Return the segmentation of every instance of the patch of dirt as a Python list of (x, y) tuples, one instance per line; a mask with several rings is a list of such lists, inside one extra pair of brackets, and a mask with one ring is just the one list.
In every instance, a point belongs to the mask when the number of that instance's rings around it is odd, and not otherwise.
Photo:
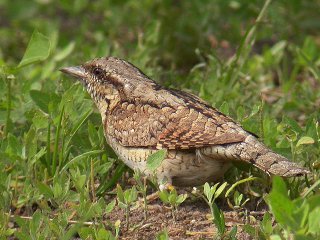
[[(121, 228), (120, 239), (155, 239), (158, 233), (166, 229), (170, 239), (211, 239), (218, 234), (217, 230), (210, 218), (211, 217), (209, 208), (204, 201), (198, 199), (195, 201), (187, 201), (180, 206), (176, 214), (177, 220), (174, 222), (171, 211), (171, 209), (165, 206), (159, 201), (152, 203), (148, 203), (148, 217), (146, 221), (144, 219), (144, 214), (142, 205), (142, 201), (139, 207), (134, 207), (130, 212), (130, 225), (129, 230), (126, 230), (126, 223), (124, 210), (119, 208), (114, 209), (109, 217), (110, 220), (114, 222), (117, 220), (121, 220)], [(239, 213), (235, 211), (230, 211), (230, 209), (223, 209), (227, 230), (230, 231), (233, 226), (238, 226), (237, 239), (251, 239), (249, 235), (241, 228), (245, 223), (245, 217), (241, 217)], [(262, 215), (264, 211), (261, 211), (254, 215)], [(256, 216), (256, 218), (260, 218), (260, 216)]]

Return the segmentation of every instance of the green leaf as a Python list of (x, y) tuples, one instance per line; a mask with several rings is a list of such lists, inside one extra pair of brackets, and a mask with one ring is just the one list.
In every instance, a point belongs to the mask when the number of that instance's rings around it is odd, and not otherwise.
[(121, 186), (118, 184), (117, 185), (117, 189), (116, 187), (117, 191), (117, 197), (120, 202), (124, 203), (125, 202), (124, 193)]
[(185, 201), (187, 197), (187, 194), (182, 194), (180, 195), (179, 195), (176, 201), (177, 203), (177, 205), (179, 205)]
[(254, 116), (258, 113), (259, 113), (260, 109), (261, 109), (261, 105), (257, 104), (255, 104), (252, 109), (250, 114), (248, 118), (250, 118)]
[(204, 190), (203, 191), (209, 202), (211, 202), (212, 196), (210, 193), (210, 187), (208, 183), (206, 182), (204, 185)]
[(213, 200), (213, 198), (212, 200), (214, 194), (216, 191), (217, 187), (219, 184), (220, 183), (216, 183), (214, 186), (210, 187), (211, 186), (207, 183), (205, 183), (204, 186), (204, 193), (207, 198), (210, 204)]
[(39, 110), (38, 108), (34, 113), (34, 115), (32, 119), (33, 125), (34, 123), (35, 128), (40, 129), (49, 127), (48, 126), (48, 121), (50, 121), (50, 120), (44, 112)]
[(159, 240), (169, 240), (169, 236), (167, 230), (165, 230), (157, 234), (156, 239)]
[(37, 211), (33, 214), (32, 219), (30, 223), (30, 227), (29, 227), (31, 235), (35, 236), (37, 234), (38, 230), (40, 227), (40, 222), (42, 218), (42, 216), (40, 210), (35, 210)]
[(137, 201), (136, 200), (138, 196), (138, 193), (136, 188), (134, 185), (131, 190), (131, 195), (130, 193), (131, 200), (130, 198), (131, 202)]
[(45, 36), (37, 31), (34, 31), (28, 44), (27, 48), (21, 61), (18, 66), (20, 68), (25, 66), (36, 62), (45, 60), (49, 56), (51, 48), (51, 43), (48, 37)]
[(37, 143), (36, 132), (34, 128), (35, 127), (31, 127), (26, 135), (25, 140), (26, 157), (30, 159), (32, 157), (37, 153)]
[(298, 140), (298, 141), (296, 145), (296, 147), (300, 146), (301, 145), (313, 144), (315, 142), (313, 138), (306, 136), (302, 137)]
[(31, 161), (29, 161), (30, 166), (31, 165), (34, 164), (46, 154), (46, 148), (44, 147), (42, 148), (32, 157)]
[(127, 168), (125, 164), (124, 163), (120, 163), (116, 168), (110, 180), (106, 182), (102, 184), (101, 183), (97, 190), (97, 194), (98, 196), (102, 196), (105, 192), (111, 188), (116, 184), (118, 180), (123, 174), (123, 173), (126, 169)]
[(308, 232), (314, 234), (319, 234), (320, 236), (320, 207), (317, 207), (309, 214), (308, 219), (309, 227)]
[(61, 187), (60, 183), (56, 182), (58, 183), (54, 183), (53, 187), (52, 191), (53, 189), (53, 194), (55, 198), (58, 198), (62, 196), (63, 192), (62, 185)]
[(100, 228), (98, 232), (97, 239), (98, 240), (110, 240), (114, 239), (114, 238), (111, 232), (110, 231), (103, 228)]
[(8, 154), (12, 156), (21, 156), (22, 154), (22, 144), (20, 143), (18, 138), (10, 133), (8, 135), (8, 145), (5, 151)]
[(214, 221), (221, 236), (222, 235), (223, 235), (225, 231), (225, 222), (223, 212), (219, 209), (215, 203), (213, 203), (213, 207)]
[(271, 215), (270, 215), (267, 211), (263, 217), (263, 221), (262, 219), (261, 224), (263, 230), (265, 234), (270, 235), (271, 235), (271, 234), (273, 230)]
[(118, 205), (121, 209), (125, 209), (129, 206), (128, 205), (124, 203), (119, 201), (118, 204)]
[(39, 190), (40, 193), (48, 199), (51, 198), (53, 198), (53, 193), (50, 187), (47, 185), (41, 182), (37, 184), (37, 186)]
[(75, 46), (75, 42), (72, 42), (70, 43), (62, 50), (57, 54), (56, 55), (54, 58), (55, 61), (60, 61), (64, 59), (69, 55), (70, 55), (72, 51), (73, 51)]
[(298, 123), (294, 120), (290, 118), (286, 117), (284, 117), (282, 122), (288, 125), (288, 127), (289, 125), (291, 129), (297, 133), (301, 133), (303, 132), (301, 128)]
[(171, 191), (168, 197), (169, 202), (171, 206), (172, 206), (176, 205), (177, 197), (177, 193), (175, 189)]
[(270, 240), (282, 240), (282, 238), (278, 235), (271, 235), (270, 238)]
[(250, 235), (252, 237), (256, 237), (256, 229), (252, 226), (247, 224), (243, 226), (244, 231)]
[(70, 135), (70, 136), (67, 142), (66, 147), (69, 146), (72, 139), (77, 132), (86, 120), (91, 114), (92, 113), (92, 109), (89, 109), (88, 111), (83, 114), (83, 115), (79, 117), (78, 121), (74, 124), (74, 126), (69, 135)]
[(16, 232), (16, 229), (14, 229), (8, 228), (10, 229), (6, 229), (4, 232), (4, 236), (7, 237), (11, 236), (12, 235)]
[(159, 199), (160, 197), (161, 201), (165, 203), (169, 203), (169, 198), (168, 200), (169, 194), (167, 190), (163, 190), (158, 193), (159, 195)]
[(92, 234), (93, 230), (91, 228), (87, 227), (83, 227), (79, 229), (77, 233), (78, 233), (82, 240), (83, 239), (90, 239), (90, 237)]
[(317, 195), (314, 195), (308, 198), (308, 204), (310, 207), (310, 211), (314, 211), (312, 210), (316, 208), (319, 206), (320, 200), (320, 194), (315, 194)]
[(228, 183), (226, 182), (225, 182), (215, 191), (214, 196), (214, 200), (219, 197), (223, 190), (224, 190)]
[(92, 146), (98, 146), (100, 141), (99, 138), (99, 136), (94, 124), (89, 120), (88, 123), (88, 133), (90, 142)]
[(135, 187), (134, 186), (130, 189), (127, 189), (124, 193), (124, 200), (126, 204), (129, 204), (135, 201), (137, 197), (137, 192)]
[(111, 211), (114, 209), (116, 202), (117, 201), (113, 200), (106, 206), (105, 211), (107, 213), (113, 212)]
[(229, 233), (229, 238), (232, 240), (236, 240), (237, 238), (236, 239), (237, 230), (237, 226), (233, 226), (230, 232)]
[(295, 205), (294, 204), (289, 198), (287, 194), (287, 189), (284, 181), (280, 177), (276, 176), (275, 176), (273, 180), (272, 189), (271, 193), (268, 195), (267, 199), (271, 210), (275, 217), (275, 218), (279, 223), (292, 229), (296, 229), (298, 224), (295, 221), (293, 217), (293, 213), (295, 209)]
[(79, 191), (83, 190), (84, 186), (86, 182), (86, 175), (81, 175), (77, 176), (77, 177), (74, 182), (74, 184), (77, 190)]
[(21, 232), (16, 231), (15, 234), (15, 235), (18, 239), (31, 240), (33, 239), (31, 238), (30, 235), (25, 234), (27, 233)]
[(227, 115), (229, 115), (229, 106), (227, 102), (225, 100), (220, 107), (219, 110), (223, 113)]
[(161, 164), (164, 159), (165, 159), (167, 152), (165, 149), (162, 149), (154, 153), (149, 156), (148, 155), (147, 162), (147, 167), (150, 171), (154, 172)]
[(48, 113), (48, 106), (50, 101), (50, 97), (49, 94), (46, 93), (38, 90), (31, 90), (30, 92), (30, 96), (31, 98), (40, 109), (45, 112)]
[(240, 105), (237, 109), (237, 119), (238, 121), (242, 121), (245, 116), (245, 112), (246, 114), (245, 109), (244, 107)]

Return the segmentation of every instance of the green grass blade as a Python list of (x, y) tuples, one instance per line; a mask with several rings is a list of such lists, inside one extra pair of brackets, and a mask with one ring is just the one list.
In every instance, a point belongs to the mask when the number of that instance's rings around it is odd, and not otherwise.
[(65, 144), (65, 147), (69, 147), (71, 141), (74, 136), (86, 120), (91, 114), (94, 111), (91, 109), (87, 111), (79, 120), (74, 126), (72, 130), (71, 131), (70, 136), (67, 142), (67, 144)]
[(94, 151), (90, 151), (82, 154), (74, 158), (64, 165), (59, 172), (60, 175), (63, 171), (64, 171), (71, 165), (83, 159), (84, 158), (91, 156), (98, 155), (106, 151), (104, 150), (92, 150)]
[(102, 196), (103, 194), (114, 186), (116, 186), (115, 185), (120, 177), (121, 177), (123, 173), (126, 169), (127, 168), (125, 164), (121, 162), (116, 168), (115, 172), (110, 180), (104, 184), (103, 185), (101, 184), (97, 190), (97, 196)]
[(52, 163), (52, 173), (51, 171), (52, 176), (56, 173), (57, 167), (58, 148), (59, 146), (59, 138), (62, 125), (62, 121), (64, 113), (64, 106), (63, 106), (59, 117), (58, 124), (55, 137), (54, 149)]
[(7, 136), (9, 132), (11, 123), (10, 117), (11, 113), (11, 83), (12, 79), (7, 77), (7, 106), (6, 119), (5, 136)]
[(228, 197), (230, 193), (234, 188), (243, 183), (251, 181), (258, 179), (260, 178), (249, 176), (249, 177), (238, 181), (231, 186), (228, 190), (225, 195), (225, 197)]
[(49, 172), (51, 172), (51, 154), (50, 150), (51, 138), (51, 121), (49, 117), (48, 120), (47, 135), (46, 152), (46, 166)]

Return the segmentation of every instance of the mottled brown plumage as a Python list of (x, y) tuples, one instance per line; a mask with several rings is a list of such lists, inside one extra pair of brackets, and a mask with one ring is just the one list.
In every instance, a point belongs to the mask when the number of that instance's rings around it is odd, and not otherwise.
[(166, 180), (173, 185), (184, 186), (192, 186), (199, 185), (207, 181), (213, 181), (221, 177), (230, 165), (231, 161), (244, 161), (252, 164), (268, 173), (287, 177), (300, 175), (308, 173), (308, 171), (278, 154), (274, 153), (232, 119), (213, 108), (199, 98), (191, 94), (181, 91), (164, 88), (156, 83), (131, 64), (123, 60), (111, 57), (92, 60), (78, 67), (63, 68), (61, 71), (79, 78), (95, 102), (101, 113), (106, 139), (109, 144), (126, 164), (133, 169), (138, 169), (146, 174), (151, 174), (146, 167), (146, 158), (159, 149), (167, 149), (167, 156), (157, 171), (159, 180)]

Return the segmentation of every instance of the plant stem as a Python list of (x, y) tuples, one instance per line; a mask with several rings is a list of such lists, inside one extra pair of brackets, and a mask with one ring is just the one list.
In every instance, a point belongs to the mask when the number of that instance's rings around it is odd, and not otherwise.
[(210, 211), (212, 219), (212, 222), (215, 226), (214, 217), (214, 213), (213, 206), (211, 202), (208, 202), (209, 208), (210, 206)]
[(176, 218), (175, 209), (172, 205), (172, 216), (175, 223), (176, 223)]
[(147, 220), (147, 199), (146, 195), (147, 187), (146, 181), (147, 181), (145, 177), (143, 179), (143, 192), (144, 208), (144, 220)]
[(126, 208), (126, 229), (128, 232), (129, 228), (129, 213), (130, 207), (129, 204)]
[(50, 155), (51, 151), (50, 153), (51, 146), (50, 148), (51, 140), (51, 124), (50, 120), (51, 121), (50, 117), (48, 117), (48, 121), (47, 138), (46, 155), (46, 166), (49, 172), (51, 172), (50, 165), (51, 159), (50, 159), (51, 157)]
[(6, 138), (9, 132), (11, 109), (11, 82), (12, 78), (6, 77), (7, 81), (7, 106), (6, 123), (5, 132), (5, 136)]
[(261, 104), (259, 117), (260, 119), (260, 137), (262, 140), (263, 142), (264, 138), (264, 121), (263, 123), (264, 119), (263, 120), (264, 116), (264, 102), (262, 97), (262, 93), (261, 95)]
[(91, 159), (90, 175), (91, 183), (92, 201), (95, 202), (96, 202), (95, 190), (94, 185), (94, 163), (92, 158)]
[(292, 140), (290, 140), (291, 151), (292, 157), (292, 161), (295, 161), (295, 148), (294, 144)]
[(147, 194), (143, 193), (144, 208), (144, 220), (147, 220), (147, 200), (146, 195)]
[[(60, 147), (61, 151), (60, 149), (58, 159), (59, 160), (58, 163), (58, 171), (63, 167), (62, 164), (65, 152), (65, 134), (62, 134), (61, 139), (61, 149)], [(62, 126), (62, 123), (61, 124)]]

